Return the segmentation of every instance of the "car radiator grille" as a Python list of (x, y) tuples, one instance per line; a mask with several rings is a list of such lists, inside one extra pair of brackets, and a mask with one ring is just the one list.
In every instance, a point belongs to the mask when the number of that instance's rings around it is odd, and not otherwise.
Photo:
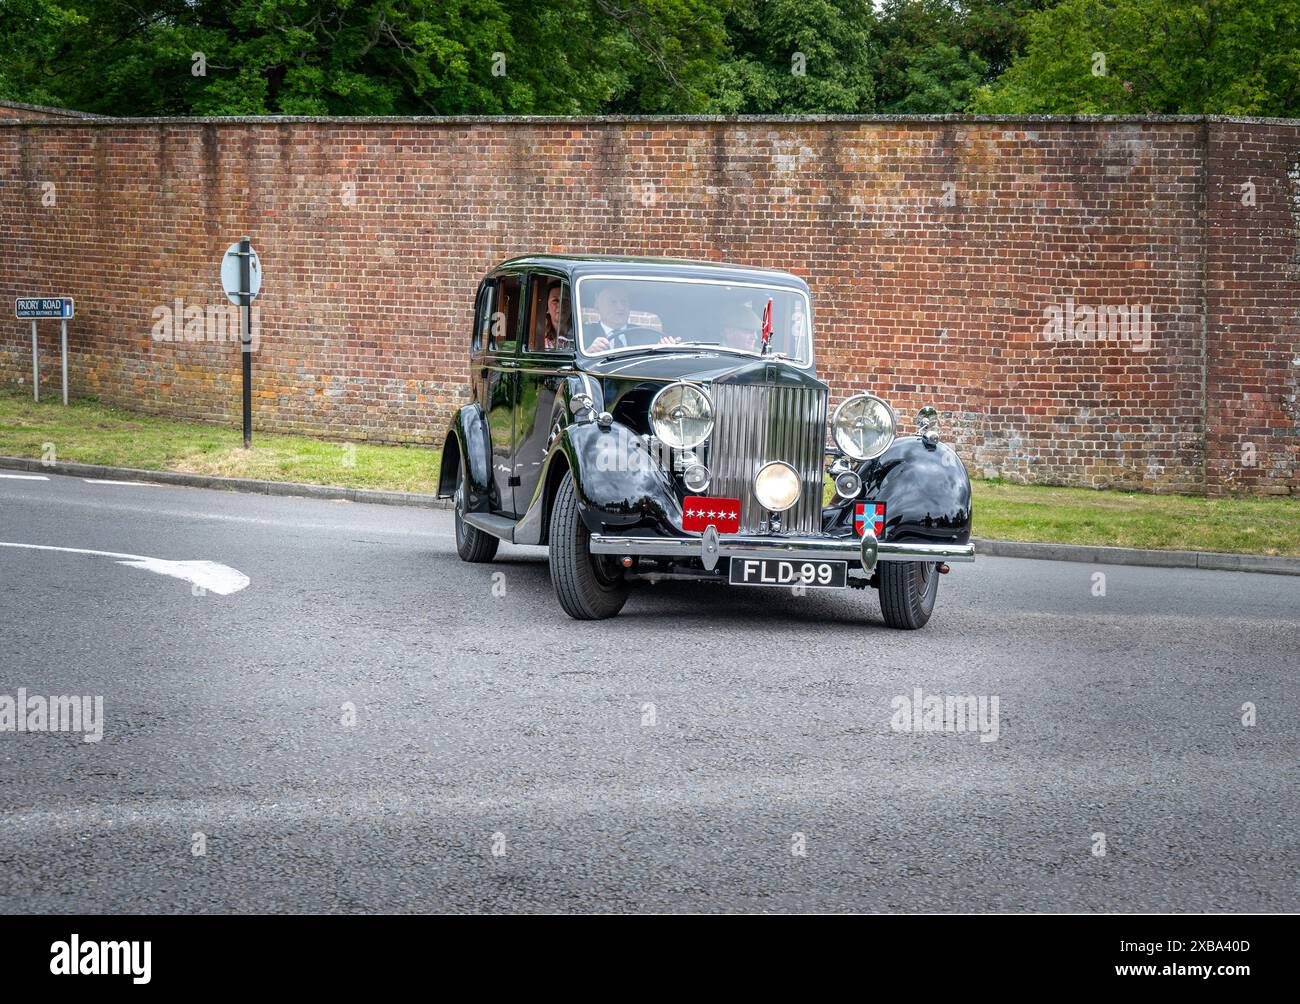
[(827, 407), (827, 391), (819, 388), (721, 384), (710, 387), (715, 413), (715, 425), (705, 459), (712, 473), (710, 495), (741, 499), (740, 532), (766, 532), (769, 513), (759, 504), (753, 493), (753, 478), (765, 463), (780, 460), (790, 464), (798, 473), (803, 488), (798, 503), (781, 516), (781, 533), (819, 533), (821, 524)]

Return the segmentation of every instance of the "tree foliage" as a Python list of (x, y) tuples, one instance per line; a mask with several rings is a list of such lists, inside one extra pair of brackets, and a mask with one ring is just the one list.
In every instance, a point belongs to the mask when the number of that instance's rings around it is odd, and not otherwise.
[(874, 40), (875, 17), (870, 0), (750, 0), (736, 5), (725, 23), (730, 51), (714, 73), (709, 110), (719, 113), (842, 113), (869, 112), (875, 109)]
[(46, 0), (4, 0), (0, 5), (0, 100), (56, 105), (61, 104), (63, 99), (61, 89), (47, 80), (49, 68), (57, 62), (63, 39), (78, 28), (82, 18), (74, 11)]
[(1167, 112), (1300, 115), (1300, 0), (74, 0), (0, 0), (0, 98), (121, 115), (321, 114), (860, 113), (924, 114), (971, 110), (994, 113)]
[(700, 110), (707, 100), (704, 83), (725, 51), (724, 6), (702, 0), (166, 0), (151, 5), (125, 0), (64, 0), (60, 9), (47, 0), (3, 0), (3, 24), (25, 38), (10, 50), (0, 50), (0, 84), (11, 99), (40, 101), (111, 114), (571, 114), (625, 107), (629, 110)]
[(886, 0), (880, 7), (878, 38), (878, 111), (894, 114), (936, 114), (963, 110), (978, 89), (1004, 70), (1024, 43), (1024, 14), (1041, 9), (1046, 0), (968, 0), (959, 4), (948, 0)]
[(1065, 0), (1027, 18), (1028, 49), (992, 84), (980, 90), (972, 106), (975, 111), (999, 113), (1166, 113), (1295, 116), (1300, 112), (1300, 0)]

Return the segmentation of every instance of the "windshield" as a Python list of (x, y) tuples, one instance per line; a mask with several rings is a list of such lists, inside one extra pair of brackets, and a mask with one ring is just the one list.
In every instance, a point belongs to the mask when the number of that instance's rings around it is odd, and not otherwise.
[(768, 353), (783, 355), (803, 366), (811, 362), (811, 332), (808, 300), (803, 291), (786, 287), (707, 280), (630, 277), (585, 276), (578, 280), (577, 304), (582, 348), (585, 354), (595, 355), (652, 348), (703, 347), (759, 355), (764, 315), (771, 304), (771, 337)]

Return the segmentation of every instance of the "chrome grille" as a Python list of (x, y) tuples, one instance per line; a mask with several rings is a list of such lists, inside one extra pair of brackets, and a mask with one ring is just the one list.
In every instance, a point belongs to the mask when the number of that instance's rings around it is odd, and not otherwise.
[(714, 404), (715, 426), (708, 448), (706, 462), (712, 473), (711, 495), (741, 499), (740, 532), (765, 532), (769, 514), (755, 499), (752, 486), (755, 475), (764, 464), (778, 460), (791, 464), (799, 475), (803, 487), (798, 503), (781, 516), (782, 532), (807, 534), (821, 531), (823, 471), (828, 393), (822, 388), (720, 384), (708, 388)]

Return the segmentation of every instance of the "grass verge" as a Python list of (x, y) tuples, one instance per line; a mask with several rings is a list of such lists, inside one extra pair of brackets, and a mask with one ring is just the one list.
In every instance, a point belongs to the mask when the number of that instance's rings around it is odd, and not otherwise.
[(37, 404), (14, 392), (0, 392), (0, 455), (36, 458), (44, 457), (47, 443), (53, 445), (55, 459), (62, 461), (255, 479), (432, 493), (436, 490), (439, 451), (425, 447), (333, 442), (300, 436), (254, 433), (252, 450), (242, 448), (242, 429), (237, 423), (228, 427), (139, 414), (85, 400), (72, 401), (67, 409), (57, 402)]
[(1205, 497), (1148, 494), (1105, 490), (1016, 485), (999, 482), (975, 482), (974, 487), (975, 535), (987, 538), (1141, 548), (1195, 550), (1268, 555), (1300, 556), (1300, 499), (1271, 497)]
[[(242, 450), (241, 429), (144, 415), (80, 399), (66, 408), (57, 403), (36, 404), (16, 391), (0, 391), (0, 454), (40, 459), (51, 442), (58, 460), (124, 467), (427, 493), (435, 492), (439, 451), (429, 448), (331, 442), (306, 437), (256, 433), (252, 451)], [(974, 485), (975, 535), (987, 538), (1112, 546), (1300, 556), (1300, 499), (1255, 497), (1207, 498), (975, 481)]]

